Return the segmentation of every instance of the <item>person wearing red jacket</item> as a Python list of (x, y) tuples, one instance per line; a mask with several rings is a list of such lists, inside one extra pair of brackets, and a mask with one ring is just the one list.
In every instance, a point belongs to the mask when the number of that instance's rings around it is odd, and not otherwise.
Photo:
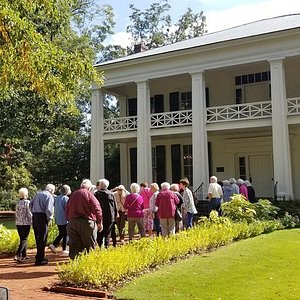
[(162, 232), (162, 236), (165, 237), (175, 234), (175, 216), (176, 206), (179, 202), (178, 198), (174, 192), (169, 190), (171, 185), (167, 182), (165, 182), (161, 184), (161, 192), (159, 192), (156, 198), (155, 204), (158, 208), (158, 216), (160, 220), (160, 223)]

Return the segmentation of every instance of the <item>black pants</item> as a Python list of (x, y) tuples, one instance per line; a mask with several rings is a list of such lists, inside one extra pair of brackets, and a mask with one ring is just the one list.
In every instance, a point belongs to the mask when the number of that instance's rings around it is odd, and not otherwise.
[(104, 239), (104, 244), (105, 248), (108, 248), (110, 240), (112, 228), (114, 225), (114, 223), (103, 223), (103, 230), (101, 232), (97, 232), (97, 242), (100, 248), (102, 248), (101, 247), (103, 243), (103, 237)]
[(40, 262), (44, 260), (45, 258), (45, 250), (48, 234), (48, 222), (46, 214), (42, 213), (33, 213), (33, 228), (35, 236), (37, 251), (37, 253), (35, 257), (36, 262)]
[(30, 229), (31, 225), (16, 225), (18, 233), (20, 239), (20, 243), (16, 254), (18, 257), (26, 257), (27, 255), (27, 241), (30, 231)]
[(58, 246), (61, 240), (62, 240), (62, 249), (63, 251), (66, 250), (67, 242), (67, 224), (63, 225), (57, 225), (59, 232), (58, 236), (55, 239), (52, 244), (56, 247)]

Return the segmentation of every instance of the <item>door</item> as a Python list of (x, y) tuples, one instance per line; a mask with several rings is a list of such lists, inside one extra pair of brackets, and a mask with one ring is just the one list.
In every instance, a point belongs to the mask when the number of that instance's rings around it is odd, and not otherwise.
[(263, 197), (268, 197), (268, 198), (273, 196), (273, 180), (272, 155), (249, 155), (249, 179), (252, 179), (252, 184), (254, 188), (256, 193), (256, 197), (265, 198)]

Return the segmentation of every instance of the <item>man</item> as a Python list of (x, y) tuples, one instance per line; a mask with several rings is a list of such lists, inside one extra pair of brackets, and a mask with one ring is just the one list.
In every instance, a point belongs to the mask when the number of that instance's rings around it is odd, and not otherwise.
[(208, 204), (209, 214), (212, 210), (216, 210), (220, 216), (221, 212), (221, 201), (223, 197), (223, 193), (222, 188), (217, 182), (217, 177), (215, 176), (211, 176), (210, 179), (210, 183), (208, 188), (208, 192), (209, 206)]
[(99, 179), (96, 184), (97, 191), (95, 192), (95, 196), (98, 200), (100, 204), (102, 210), (103, 218), (103, 230), (97, 233), (97, 242), (100, 248), (101, 248), (104, 238), (104, 244), (105, 248), (108, 248), (112, 231), (117, 215), (117, 211), (115, 199), (114, 194), (108, 190), (109, 185), (109, 181), (105, 179)]
[(81, 252), (85, 250), (95, 249), (97, 236), (97, 230), (102, 230), (102, 211), (98, 201), (90, 190), (93, 185), (90, 180), (86, 179), (82, 181), (80, 189), (79, 189), (72, 193), (67, 203), (65, 212), (67, 220), (68, 220), (67, 231), (69, 238), (69, 255), (72, 260)]
[(33, 216), (32, 219), (32, 223), (35, 236), (37, 251), (35, 258), (35, 265), (44, 265), (48, 264), (48, 260), (45, 257), (45, 248), (47, 240), (48, 234), (48, 225), (53, 216), (54, 208), (54, 200), (53, 196), (55, 191), (55, 186), (52, 184), (48, 184), (44, 191), (38, 192), (30, 202), (30, 208)]

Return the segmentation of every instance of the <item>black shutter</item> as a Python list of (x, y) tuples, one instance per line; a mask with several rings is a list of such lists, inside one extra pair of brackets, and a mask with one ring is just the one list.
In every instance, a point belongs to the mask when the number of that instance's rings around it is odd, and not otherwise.
[(160, 146), (156, 146), (156, 163), (157, 169), (156, 167), (157, 182), (159, 185), (163, 182), (166, 181), (166, 169), (165, 146), (163, 145), (158, 145)]
[(130, 180), (131, 178), (131, 183), (136, 182), (137, 182), (137, 148), (130, 148), (130, 167), (131, 173)]
[(128, 99), (128, 116), (136, 116), (137, 114), (137, 98), (130, 98), (132, 99)]
[(170, 107), (170, 111), (178, 111), (179, 109), (179, 92), (173, 92), (169, 94), (169, 101)]
[(164, 95), (162, 94), (158, 95), (155, 95), (154, 98), (154, 113), (159, 113), (164, 112)]
[(181, 145), (179, 144), (175, 144), (177, 145), (171, 145), (171, 151), (172, 169), (172, 182), (175, 183), (179, 183), (179, 182), (181, 178)]

